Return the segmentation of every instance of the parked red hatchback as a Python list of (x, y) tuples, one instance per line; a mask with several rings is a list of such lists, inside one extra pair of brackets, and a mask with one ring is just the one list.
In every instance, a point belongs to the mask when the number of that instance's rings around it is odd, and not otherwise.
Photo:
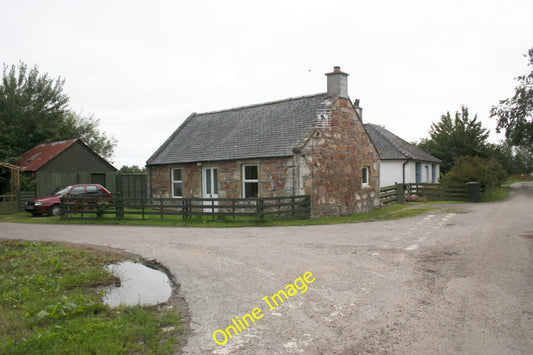
[(46, 214), (56, 216), (60, 214), (60, 198), (67, 195), (74, 196), (82, 195), (80, 196), (101, 197), (112, 197), (112, 194), (104, 186), (97, 184), (78, 184), (74, 185), (64, 186), (56, 188), (50, 195), (35, 198), (27, 201), (25, 205), (25, 210), (35, 215)]

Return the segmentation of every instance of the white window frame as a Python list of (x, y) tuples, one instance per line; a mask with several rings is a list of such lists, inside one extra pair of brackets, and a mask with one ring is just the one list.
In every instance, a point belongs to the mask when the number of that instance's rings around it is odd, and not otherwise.
[[(257, 194), (259, 198), (259, 168), (258, 164), (245, 164), (247, 165), (242, 165), (242, 197), (245, 198), (255, 198), (253, 197), (247, 197), (246, 194), (246, 184), (249, 183), (253, 183), (257, 184)], [(257, 171), (257, 179), (246, 179), (246, 176), (245, 171), (246, 167), (252, 167), (250, 166), (256, 167)]]
[[(172, 194), (172, 198), (183, 198), (183, 169), (181, 168), (172, 168), (171, 171), (171, 178)], [(175, 195), (174, 186), (175, 183), (180, 183), (181, 185), (181, 194), (182, 195), (178, 196)], [(179, 180), (174, 180), (174, 172), (175, 170), (179, 170), (181, 179)]]
[[(362, 169), (362, 187), (369, 187), (370, 185), (370, 175), (371, 171), (370, 166), (363, 166)], [(365, 175), (366, 177), (366, 182), (365, 179)], [(365, 172), (366, 170), (366, 174)]]

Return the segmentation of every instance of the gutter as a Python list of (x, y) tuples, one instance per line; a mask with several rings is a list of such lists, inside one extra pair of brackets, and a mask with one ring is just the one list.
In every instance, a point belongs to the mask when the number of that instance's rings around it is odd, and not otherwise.
[(405, 167), (408, 163), (411, 160), (409, 159), (405, 161), (402, 166), (402, 172), (403, 184), (405, 187)]

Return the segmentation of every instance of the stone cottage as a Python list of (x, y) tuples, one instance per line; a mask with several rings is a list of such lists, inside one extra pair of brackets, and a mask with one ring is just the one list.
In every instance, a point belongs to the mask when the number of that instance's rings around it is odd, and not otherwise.
[(327, 92), (313, 95), (207, 113), (193, 113), (182, 124), (147, 161), (149, 193), (150, 197), (162, 197), (247, 198), (304, 195), (311, 195), (311, 213), (313, 217), (346, 215), (370, 211), (379, 206), (379, 156), (362, 123), (361, 108), (348, 97), (348, 74), (335, 67), (333, 72), (327, 74)]

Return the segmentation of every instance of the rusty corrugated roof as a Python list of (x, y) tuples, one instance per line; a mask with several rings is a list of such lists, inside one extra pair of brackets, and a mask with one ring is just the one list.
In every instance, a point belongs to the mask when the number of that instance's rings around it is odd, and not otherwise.
[(68, 140), (49, 143), (41, 144), (36, 146), (23, 154), (22, 159), (15, 164), (20, 167), (25, 171), (36, 171), (51, 160), (60, 153), (77, 141), (77, 139), (71, 139), (73, 140)]

